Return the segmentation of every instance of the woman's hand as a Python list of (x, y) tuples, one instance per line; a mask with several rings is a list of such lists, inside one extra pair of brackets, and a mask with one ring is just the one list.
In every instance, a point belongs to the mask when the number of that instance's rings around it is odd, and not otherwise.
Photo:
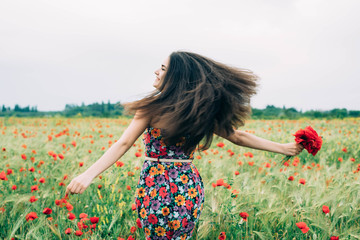
[(291, 143), (282, 144), (283, 148), (283, 154), (289, 156), (294, 156), (300, 154), (301, 152), (304, 148), (302, 145), (295, 142)]
[(85, 173), (83, 173), (73, 179), (72, 180), (68, 186), (67, 186), (65, 195), (67, 195), (69, 193), (74, 194), (83, 193), (85, 190), (91, 183), (93, 179), (94, 178)]

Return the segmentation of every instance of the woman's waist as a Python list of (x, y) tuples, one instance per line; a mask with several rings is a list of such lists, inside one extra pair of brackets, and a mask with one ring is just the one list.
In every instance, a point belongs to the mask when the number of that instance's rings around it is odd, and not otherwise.
[(162, 158), (165, 156), (151, 157), (145, 156), (145, 160), (147, 160), (157, 162), (191, 162), (195, 159), (188, 158), (188, 159), (177, 158), (173, 158), (167, 157), (169, 158)]
[(145, 152), (144, 156), (149, 158), (162, 159), (166, 159), (183, 160), (192, 160), (194, 159), (192, 154), (190, 155), (188, 155), (184, 153), (178, 153), (178, 154), (171, 152), (170, 153), (166, 152), (162, 153), (150, 151), (145, 151)]

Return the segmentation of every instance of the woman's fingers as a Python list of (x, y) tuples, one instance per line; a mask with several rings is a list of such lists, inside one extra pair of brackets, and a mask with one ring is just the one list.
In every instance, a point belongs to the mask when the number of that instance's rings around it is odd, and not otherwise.
[(71, 191), (72, 185), (73, 187), (73, 182), (72, 182), (67, 186), (66, 191), (65, 195), (66, 194), (73, 193)]
[(78, 184), (74, 192), (75, 194), (79, 194), (82, 188), (82, 185), (80, 184)]
[(82, 174), (77, 177), (73, 179), (67, 187), (66, 189), (66, 193), (65, 194), (71, 193), (72, 194), (80, 194), (84, 192), (87, 188), (91, 182), (93, 178), (92, 177), (87, 175)]
[(81, 185), (78, 183), (73, 181), (68, 185), (66, 193), (70, 192), (71, 194), (75, 194), (79, 192), (81, 189)]
[(75, 183), (72, 189), (72, 193), (75, 194), (77, 194), (79, 189), (80, 188), (81, 188), (80, 184), (79, 183)]

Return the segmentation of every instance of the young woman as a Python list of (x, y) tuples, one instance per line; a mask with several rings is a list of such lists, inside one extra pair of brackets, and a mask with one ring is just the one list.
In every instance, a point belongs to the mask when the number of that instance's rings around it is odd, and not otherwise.
[(66, 193), (83, 193), (95, 177), (99, 175), (122, 157), (142, 133), (145, 146), (145, 158), (136, 191), (135, 201), (139, 218), (148, 239), (189, 239), (192, 235), (194, 227), (202, 212), (205, 198), (204, 187), (201, 176), (193, 162), (195, 149), (202, 150), (208, 149), (211, 144), (214, 134), (223, 137), (236, 145), (293, 156), (298, 155), (303, 149), (302, 145), (295, 143), (279, 144), (236, 129), (245, 124), (245, 120), (251, 115), (250, 99), (256, 92), (258, 77), (250, 71), (229, 66), (192, 52), (177, 51), (172, 53), (162, 64), (161, 68), (155, 71), (156, 78), (153, 84), (155, 90), (145, 98), (125, 105), (128, 112), (133, 113), (134, 118), (119, 140), (96, 162), (83, 173), (72, 180), (66, 189)]

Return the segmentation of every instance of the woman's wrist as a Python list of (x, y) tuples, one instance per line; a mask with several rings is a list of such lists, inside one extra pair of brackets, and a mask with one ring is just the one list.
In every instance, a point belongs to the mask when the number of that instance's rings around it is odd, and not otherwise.
[(285, 155), (286, 155), (285, 146), (285, 144), (281, 143), (279, 143), (280, 147), (279, 145), (280, 152), (278, 153)]

